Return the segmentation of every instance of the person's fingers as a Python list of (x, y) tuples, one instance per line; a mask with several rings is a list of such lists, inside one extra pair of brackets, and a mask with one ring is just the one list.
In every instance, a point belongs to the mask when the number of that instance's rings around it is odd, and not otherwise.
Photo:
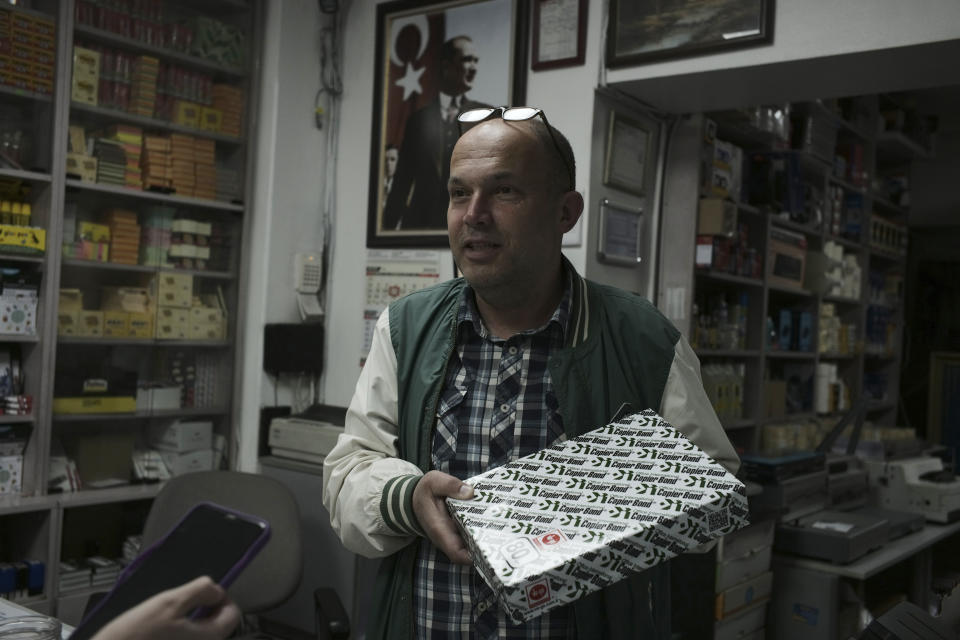
[(210, 637), (225, 638), (234, 630), (240, 621), (241, 617), (241, 612), (239, 608), (233, 601), (228, 598), (224, 601), (222, 605), (211, 611), (206, 617), (193, 621), (198, 631), (206, 637)]
[(473, 497), (473, 488), (455, 477), (438, 471), (429, 471), (419, 482), (414, 492), (413, 501), (414, 510), (420, 524), (429, 539), (454, 563), (467, 565), (471, 564), (471, 557), (467, 546), (462, 538), (458, 529), (446, 509), (445, 498), (468, 499)]
[(169, 596), (173, 599), (176, 609), (176, 615), (184, 616), (198, 607), (214, 607), (222, 603), (226, 598), (226, 592), (208, 576), (202, 576), (169, 591)]

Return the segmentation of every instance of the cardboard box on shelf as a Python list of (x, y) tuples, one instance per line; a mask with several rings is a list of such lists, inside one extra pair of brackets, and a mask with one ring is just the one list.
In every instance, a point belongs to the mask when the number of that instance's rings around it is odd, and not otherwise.
[(159, 306), (185, 308), (189, 308), (192, 303), (194, 282), (192, 275), (165, 271), (158, 274), (150, 280), (150, 293)]
[(697, 235), (703, 235), (733, 237), (737, 231), (737, 206), (734, 202), (720, 198), (704, 198), (699, 201), (698, 224)]
[(128, 337), (129, 333), (129, 312), (113, 310), (103, 310), (103, 335), (106, 337), (112, 337), (117, 338)]
[(128, 333), (129, 337), (148, 339), (154, 337), (154, 330), (153, 325), (154, 317), (153, 313), (147, 312), (142, 313), (130, 312), (128, 318)]
[(466, 480), (475, 488), (475, 498), (469, 501), (447, 500), (447, 506), (468, 542), (478, 571), (499, 598), (510, 618), (517, 622), (531, 619), (554, 607), (565, 604), (746, 525), (747, 505), (744, 485), (651, 410), (645, 411)]
[(174, 307), (168, 307), (162, 306), (158, 308), (156, 323), (156, 338), (161, 339), (189, 339), (190, 335), (190, 320), (189, 309)]
[(153, 410), (168, 410), (179, 409), (181, 405), (182, 386), (178, 385), (154, 383), (149, 383), (137, 387), (137, 409), (142, 411)]
[(158, 425), (150, 431), (150, 441), (152, 446), (161, 450), (181, 453), (212, 448), (213, 425), (212, 421), (189, 421), (175, 420), (165, 424)]
[(139, 287), (127, 287), (101, 286), (101, 309), (105, 311), (124, 311), (130, 313), (148, 313), (151, 308), (149, 291), (145, 288)]
[(171, 475), (175, 476), (200, 471), (208, 471), (213, 469), (213, 448), (180, 453), (171, 451), (161, 451), (161, 456)]
[(80, 336), (80, 317), (81, 311), (70, 311), (58, 310), (58, 335), (63, 336)]
[(75, 335), (87, 337), (102, 337), (104, 329), (103, 320), (103, 311), (83, 311), (77, 312), (77, 325), (78, 331)]

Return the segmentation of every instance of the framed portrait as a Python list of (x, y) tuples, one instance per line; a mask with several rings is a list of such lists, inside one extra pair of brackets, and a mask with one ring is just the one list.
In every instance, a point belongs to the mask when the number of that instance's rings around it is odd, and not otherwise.
[(533, 22), (532, 27), (531, 68), (536, 71), (554, 68), (580, 65), (584, 64), (588, 5), (587, 0), (533, 0)]
[(459, 112), (482, 107), (522, 104), (525, 97), (526, 65), (526, 39), (529, 9), (526, 0), (455, 0), (443, 3), (403, 0), (377, 5), (376, 59), (367, 234), (367, 247), (447, 247), (448, 241), (446, 228), (447, 190), (450, 157), (460, 132), (456, 118)]
[(604, 167), (604, 184), (638, 195), (644, 195), (651, 134), (638, 123), (620, 115), (615, 111), (611, 111), (608, 129)]
[(607, 39), (607, 67), (618, 67), (668, 59), (717, 52), (723, 50), (770, 43), (773, 39), (774, 21), (774, 0), (611, 0)]

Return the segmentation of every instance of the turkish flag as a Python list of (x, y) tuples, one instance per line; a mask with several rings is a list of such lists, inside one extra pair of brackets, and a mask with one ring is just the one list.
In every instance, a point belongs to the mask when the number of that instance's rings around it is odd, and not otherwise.
[(394, 20), (391, 24), (391, 32), (389, 38), (391, 49), (388, 61), (386, 101), (386, 133), (383, 143), (401, 146), (406, 121), (410, 114), (423, 107), (437, 96), (439, 80), (439, 53), (445, 38), (444, 12), (439, 11), (411, 19)]

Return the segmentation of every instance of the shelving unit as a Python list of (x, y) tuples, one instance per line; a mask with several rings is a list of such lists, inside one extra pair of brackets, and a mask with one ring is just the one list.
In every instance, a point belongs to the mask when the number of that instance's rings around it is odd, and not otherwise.
[[(0, 85), (0, 136), (15, 126), (22, 142), (16, 162), (0, 162), (0, 202), (14, 192), (33, 207), (29, 224), (45, 231), (45, 250), (38, 256), (0, 248), (0, 267), (16, 268), (40, 278), (34, 334), (0, 334), (0, 347), (19, 350), (25, 382), (24, 394), (32, 397), (32, 409), (24, 415), (0, 415), (0, 445), (12, 439), (28, 443), (22, 454), (18, 491), (0, 490), (0, 562), (39, 560), (47, 566), (43, 590), (18, 601), (75, 624), (89, 591), (59, 589), (59, 562), (93, 553), (117, 558), (122, 536), (137, 532), (162, 482), (137, 480), (130, 474), (121, 486), (63, 491), (49, 484), (53, 459), (62, 449), (75, 460), (78, 451), (118, 437), (140, 447), (148, 444), (149, 430), (177, 419), (212, 421), (215, 434), (224, 437), (227, 463), (232, 462), (231, 426), (235, 409), (234, 368), (239, 352), (241, 290), (244, 265), (242, 254), (251, 219), (249, 173), (255, 153), (251, 134), (259, 79), (256, 74), (264, 10), (261, 0), (166, 0), (161, 3), (165, 24), (191, 24), (192, 16), (213, 17), (243, 32), (245, 56), (243, 65), (226, 64), (82, 23), (81, 12), (120, 12), (127, 4), (77, 0), (26, 0), (17, 5), (0, 4), (0, 12), (27, 29), (32, 18), (54, 26), (55, 51), (49, 57), (54, 79), (50, 91)], [(130, 112), (99, 102), (88, 104), (73, 98), (74, 46), (97, 44), (135, 56), (151, 57), (242, 92), (242, 127), (240, 136), (153, 116)], [(105, 137), (112, 124), (132, 127), (147, 135), (196, 140), (196, 163), (213, 144), (211, 170), (229, 170), (238, 187), (213, 197), (178, 194), (176, 185), (163, 191), (144, 190), (136, 180), (120, 187), (67, 173), (67, 155), (72, 151), (71, 127), (81, 127), (89, 139)], [(189, 295), (217, 296), (226, 311), (222, 334), (211, 339), (157, 337), (160, 304), (150, 302), (150, 335), (62, 335), (60, 289), (80, 289), (86, 310), (98, 312), (103, 287), (149, 288), (151, 279), (171, 277), (192, 283)], [(53, 402), (61, 379), (83, 364), (109, 363), (135, 373), (138, 381), (163, 382), (160, 364), (183, 356), (201, 358), (215, 381), (208, 400), (181, 399), (180, 407), (137, 405), (135, 412), (53, 413)], [(210, 237), (210, 258), (147, 260), (142, 251), (133, 264), (106, 261), (121, 256), (120, 246), (95, 260), (75, 254), (80, 222), (105, 224), (108, 209), (128, 210), (143, 230), (151, 213), (194, 222), (192, 246), (202, 246), (199, 236)], [(131, 462), (86, 456), (105, 466)], [(123, 520), (122, 528), (114, 528), (111, 518)], [(0, 453), (0, 466), (12, 463)], [(92, 471), (80, 468), (81, 479)]]
[[(903, 315), (902, 292), (896, 287), (905, 270), (905, 248), (890, 244), (899, 227), (905, 227), (909, 207), (898, 200), (896, 173), (914, 159), (928, 156), (924, 145), (901, 132), (884, 131), (884, 96), (867, 96), (841, 101), (848, 110), (842, 114), (820, 101), (790, 105), (795, 125), (809, 124), (817, 129), (805, 139), (755, 125), (749, 110), (708, 114), (680, 135), (688, 154), (695, 144), (701, 146), (699, 197), (723, 197), (735, 207), (738, 221), (748, 228), (729, 235), (734, 247), (745, 246), (762, 256), (762, 278), (743, 275), (743, 254), (729, 258), (729, 265), (693, 269), (693, 306), (690, 328), (691, 341), (700, 359), (708, 392), (713, 378), (739, 380), (739, 407), (718, 413), (734, 444), (746, 451), (762, 450), (762, 426), (787, 421), (832, 420), (843, 414), (835, 407), (817, 412), (827, 404), (817, 396), (816, 374), (823, 364), (834, 368), (854, 399), (865, 393), (874, 399), (867, 405), (868, 419), (883, 427), (896, 424)], [(837, 294), (809, 277), (812, 271), (827, 268), (808, 256), (827, 253), (829, 243), (860, 264), (859, 295)], [(774, 239), (785, 233), (805, 243), (807, 277), (792, 284), (771, 276)], [(790, 312), (794, 325), (803, 313), (810, 333), (806, 350), (775, 348), (780, 311)], [(744, 164), (752, 163), (754, 185), (745, 184), (740, 192), (723, 192), (728, 170), (717, 158), (727, 159), (730, 144), (739, 146)], [(821, 343), (822, 311), (831, 306), (841, 325), (849, 325), (855, 334), (843, 350)], [(792, 401), (778, 409), (770, 406), (772, 396), (784, 393), (769, 382), (790, 380)], [(764, 162), (775, 163), (779, 182), (773, 185), (757, 181)], [(726, 244), (714, 245), (713, 255), (727, 261)], [(739, 339), (740, 345), (714, 344), (718, 335), (728, 343)], [(716, 317), (725, 318), (727, 331), (717, 327)], [(842, 224), (831, 225), (834, 210)], [(698, 248), (703, 247), (704, 237), (698, 236)], [(876, 333), (884, 326), (883, 341)]]

